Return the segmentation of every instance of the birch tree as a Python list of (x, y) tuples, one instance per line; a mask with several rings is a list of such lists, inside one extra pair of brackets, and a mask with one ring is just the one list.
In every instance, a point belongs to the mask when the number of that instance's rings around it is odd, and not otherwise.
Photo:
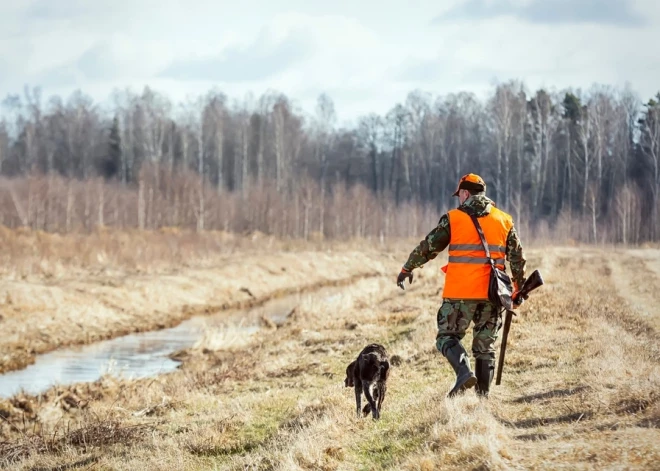
[(490, 105), (492, 113), (493, 125), (493, 132), (496, 149), (495, 180), (495, 199), (500, 202), (502, 207), (507, 208), (510, 201), (510, 184), (511, 172), (510, 163), (513, 146), (514, 120), (516, 109), (516, 95), (510, 83), (505, 85), (499, 85), (496, 89)]
[(651, 236), (654, 241), (657, 237), (658, 231), (657, 227), (659, 206), (658, 199), (660, 196), (660, 92), (656, 98), (649, 100), (645, 107), (644, 117), (640, 119), (640, 128), (641, 132), (639, 148), (643, 157), (644, 157), (650, 171), (652, 203), (651, 212)]
[(361, 118), (358, 125), (359, 140), (368, 161), (369, 174), (365, 176), (373, 192), (377, 194), (381, 193), (383, 189), (382, 180), (382, 168), (379, 164), (379, 159), (381, 152), (379, 145), (383, 137), (383, 122), (380, 116), (373, 113), (369, 115)]

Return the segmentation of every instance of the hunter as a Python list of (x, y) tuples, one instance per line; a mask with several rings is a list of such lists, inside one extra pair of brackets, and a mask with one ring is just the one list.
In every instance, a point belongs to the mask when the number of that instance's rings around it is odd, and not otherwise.
[[(406, 277), (411, 284), (413, 280), (412, 271), (432, 260), (448, 246), (448, 264), (441, 268), (446, 275), (442, 303), (437, 314), (437, 324), (436, 347), (447, 359), (456, 373), (456, 382), (448, 396), (452, 397), (474, 386), (478, 395), (487, 399), (495, 368), (495, 342), (502, 324), (502, 312), (488, 300), (488, 287), (491, 268), (487, 260), (480, 237), (469, 214), (474, 214), (478, 219), (484, 233), (492, 257), (500, 268), (505, 269), (504, 258), (510, 263), (514, 294), (513, 298), (524, 284), (526, 262), (520, 240), (514, 226), (512, 216), (497, 208), (494, 202), (486, 196), (486, 184), (480, 176), (471, 173), (462, 177), (454, 194), (459, 200), (459, 206), (441, 217), (438, 224), (412, 252), (397, 277), (397, 284), (402, 288)], [(472, 320), (474, 322), (473, 331), (472, 353), (475, 358), (475, 374), (471, 371), (468, 355), (461, 342)], [(521, 299), (514, 309), (523, 304)]]

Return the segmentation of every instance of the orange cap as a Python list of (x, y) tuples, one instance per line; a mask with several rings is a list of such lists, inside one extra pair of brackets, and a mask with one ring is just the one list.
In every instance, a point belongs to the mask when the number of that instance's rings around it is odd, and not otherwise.
[(483, 191), (486, 189), (486, 185), (483, 179), (478, 175), (471, 173), (465, 175), (460, 179), (459, 184), (456, 191), (452, 196), (458, 196), (459, 190), (462, 189)]

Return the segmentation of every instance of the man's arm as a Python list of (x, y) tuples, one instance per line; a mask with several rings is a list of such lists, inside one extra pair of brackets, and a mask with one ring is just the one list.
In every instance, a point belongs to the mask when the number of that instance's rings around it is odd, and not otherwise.
[(409, 272), (416, 268), (420, 267), (429, 261), (432, 260), (449, 245), (450, 238), (449, 217), (445, 214), (440, 219), (437, 226), (428, 234), (410, 254), (408, 259), (403, 266), (403, 269)]
[(510, 263), (512, 275), (512, 279), (515, 284), (516, 289), (520, 289), (524, 283), (525, 279), (525, 273), (526, 261), (520, 239), (514, 226), (512, 227), (507, 237), (506, 258)]

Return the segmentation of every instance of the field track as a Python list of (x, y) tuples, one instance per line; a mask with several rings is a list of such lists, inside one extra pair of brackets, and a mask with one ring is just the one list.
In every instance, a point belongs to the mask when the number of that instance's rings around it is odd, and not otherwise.
[[(403, 292), (395, 287), (395, 274), (408, 253), (381, 254), (379, 275), (356, 280), (340, 289), (339, 295), (323, 302), (309, 293), (284, 326), (262, 330), (240, 347), (211, 349), (213, 333), (193, 349), (178, 353), (183, 362), (179, 371), (150, 380), (132, 381), (107, 378), (93, 384), (52, 390), (41, 398), (19, 397), (1, 404), (0, 449), (16, 469), (48, 469), (79, 463), (69, 469), (217, 469), (391, 470), (476, 469), (660, 469), (660, 252), (652, 250), (603, 250), (592, 248), (550, 248), (529, 250), (528, 269), (540, 268), (546, 282), (520, 310), (512, 325), (502, 386), (493, 385), (490, 401), (478, 400), (472, 392), (451, 401), (445, 397), (453, 382), (453, 371), (434, 348), (435, 318), (440, 301), (442, 256), (415, 273), (415, 282)], [(353, 391), (343, 387), (344, 369), (365, 344), (382, 342), (395, 361), (380, 422), (355, 418)], [(469, 347), (471, 335), (469, 331), (465, 343)]]

